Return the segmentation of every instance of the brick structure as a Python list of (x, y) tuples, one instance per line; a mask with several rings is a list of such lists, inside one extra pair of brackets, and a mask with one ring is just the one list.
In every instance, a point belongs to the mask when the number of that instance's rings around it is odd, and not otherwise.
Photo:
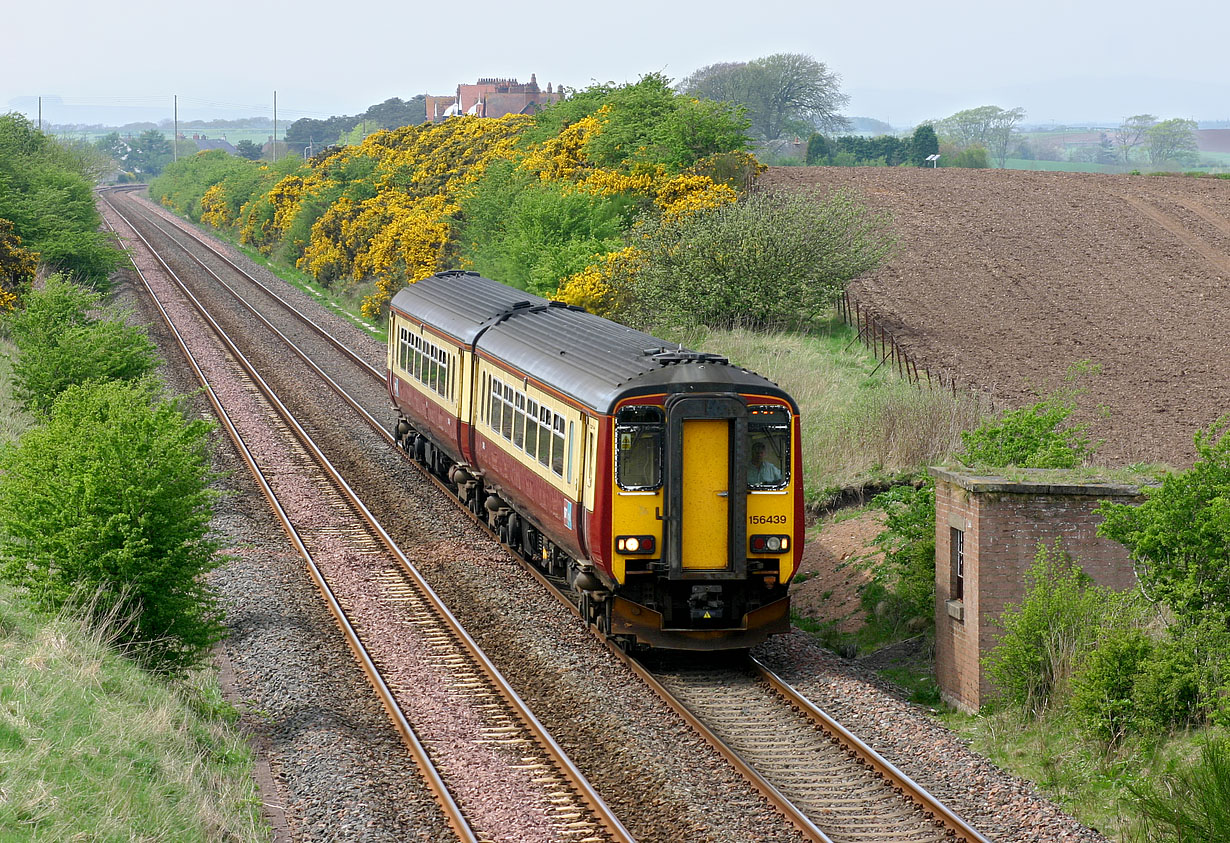
[(496, 118), (511, 114), (533, 114), (545, 107), (562, 99), (562, 91), (554, 91), (549, 82), (545, 91), (540, 89), (536, 80), (536, 74), (532, 74), (530, 82), (521, 84), (515, 79), (482, 78), (474, 84), (460, 84), (454, 97), (426, 96), (427, 118), (428, 122), (441, 122), (449, 116), (463, 115)]
[(1126, 547), (1095, 535), (1101, 518), (1093, 512), (1100, 501), (1135, 502), (1141, 500), (1137, 487), (1099, 483), (1065, 483), (1055, 471), (1028, 471), (1026, 481), (931, 468), (936, 484), (936, 617), (935, 672), (944, 702), (967, 712), (976, 712), (992, 693), (981, 662), (1002, 631), (995, 621), (1008, 603), (1020, 603), (1024, 595), (1025, 573), (1037, 555), (1039, 543), (1051, 547), (1057, 538), (1097, 584), (1120, 591), (1135, 586), (1135, 575)]

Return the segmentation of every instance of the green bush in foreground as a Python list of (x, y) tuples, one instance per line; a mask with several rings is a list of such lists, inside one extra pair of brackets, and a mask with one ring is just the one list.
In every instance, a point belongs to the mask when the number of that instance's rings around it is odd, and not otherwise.
[(1111, 610), (1114, 594), (1094, 584), (1057, 540), (1053, 548), (1040, 545), (1035, 561), (1026, 572), (1026, 590), (1021, 604), (1008, 604), (998, 621), (1005, 631), (985, 660), (987, 671), (1001, 697), (1013, 706), (1034, 714), (1043, 711), (1056, 699), (1063, 696), (1079, 660), (1096, 638), (1099, 619)]
[(220, 563), (217, 542), (207, 537), (215, 495), (210, 486), (209, 422), (186, 420), (177, 403), (158, 400), (151, 380), (68, 387), (53, 404), (46, 422), (0, 452), (0, 577), (24, 589), (40, 609), (53, 610), (89, 595), (95, 616), (131, 619), (120, 637), (143, 664), (175, 672), (199, 662), (223, 633), (215, 597), (201, 577)]

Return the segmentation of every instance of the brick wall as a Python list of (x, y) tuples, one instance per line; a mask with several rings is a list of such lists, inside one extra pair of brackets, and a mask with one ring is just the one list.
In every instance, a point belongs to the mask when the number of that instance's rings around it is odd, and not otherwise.
[[(1026, 481), (932, 469), (936, 482), (936, 676), (945, 702), (967, 711), (976, 711), (989, 697), (992, 690), (980, 660), (993, 647), (1001, 630), (995, 622), (1007, 603), (1018, 603), (1024, 598), (1024, 574), (1034, 560), (1040, 543), (1050, 547), (1057, 539), (1097, 583), (1113, 589), (1128, 589), (1136, 583), (1128, 552), (1123, 546), (1095, 535), (1100, 518), (1093, 512), (1101, 500), (1131, 502), (1140, 499), (1137, 488), (1103, 483), (1077, 484), (1054, 482), (1054, 472), (1030, 472)], [(954, 592), (953, 555), (953, 530), (960, 530), (964, 539), (963, 596), (958, 600)]]

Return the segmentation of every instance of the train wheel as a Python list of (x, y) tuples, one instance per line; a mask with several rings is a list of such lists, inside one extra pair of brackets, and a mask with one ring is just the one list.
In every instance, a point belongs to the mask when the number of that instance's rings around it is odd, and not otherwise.
[(504, 540), (507, 545), (518, 551), (522, 550), (522, 519), (514, 512), (509, 515), (503, 528)]

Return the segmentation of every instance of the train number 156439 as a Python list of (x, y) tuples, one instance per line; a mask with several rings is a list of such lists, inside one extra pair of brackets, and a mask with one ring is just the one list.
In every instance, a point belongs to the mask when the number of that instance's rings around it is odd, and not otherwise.
[(749, 524), (783, 524), (787, 523), (787, 516), (783, 515), (751, 515), (749, 518)]

